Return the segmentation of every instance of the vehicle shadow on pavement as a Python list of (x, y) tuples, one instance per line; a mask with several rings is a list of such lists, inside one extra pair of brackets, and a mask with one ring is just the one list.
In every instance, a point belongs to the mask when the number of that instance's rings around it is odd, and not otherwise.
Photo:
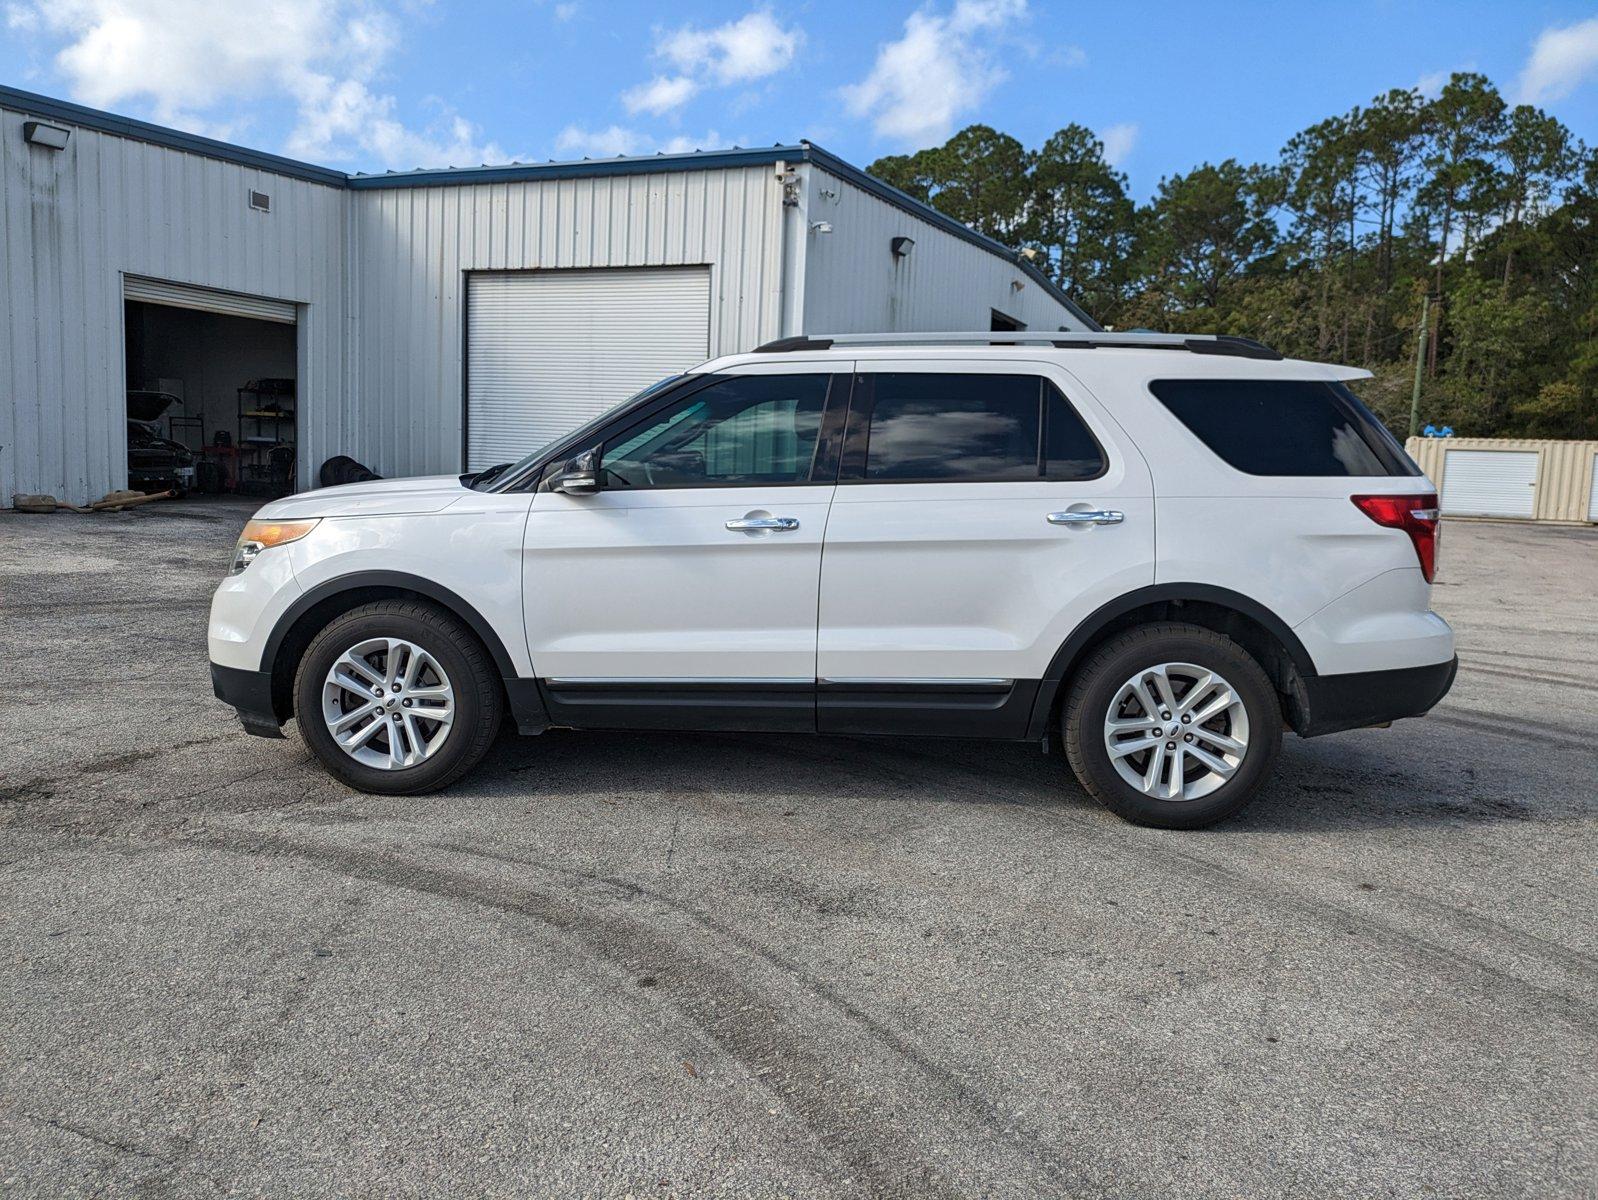
[[(699, 808), (744, 809), (889, 802), (933, 805), (1045, 807), (1078, 820), (1117, 822), (1080, 788), (1059, 750), (1044, 756), (1036, 746), (952, 739), (904, 739), (796, 735), (759, 737), (737, 734), (550, 732), (533, 739), (503, 736), (475, 773), (451, 792), (534, 800), (543, 795), (602, 804), (673, 803), (686, 796)], [(1507, 754), (1472, 762), (1450, 745), (1459, 735), (1437, 722), (1424, 732), (1363, 731), (1315, 741), (1287, 737), (1276, 774), (1250, 806), (1215, 830), (1302, 831), (1589, 819), (1594, 812), (1592, 789), (1578, 782), (1594, 766), (1575, 751), (1559, 755), (1506, 738)]]

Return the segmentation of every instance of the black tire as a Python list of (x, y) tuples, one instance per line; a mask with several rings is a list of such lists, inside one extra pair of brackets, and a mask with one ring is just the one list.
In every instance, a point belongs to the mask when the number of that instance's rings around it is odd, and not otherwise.
[[(492, 744), (503, 718), (503, 690), (491, 658), (477, 638), (448, 612), (419, 601), (387, 600), (368, 604), (342, 614), (316, 635), (301, 658), (294, 683), (295, 712), (301, 737), (328, 773), (360, 791), (380, 794), (407, 795), (442, 790), (474, 767)], [(328, 672), (341, 654), (365, 638), (392, 637), (408, 640), (435, 657), (451, 681), (456, 717), (443, 744), (429, 758), (414, 767), (386, 770), (359, 763), (336, 744), (322, 717), (322, 688)]]
[[(1075, 674), (1061, 717), (1067, 759), (1082, 786), (1115, 814), (1133, 823), (1168, 829), (1196, 829), (1219, 822), (1245, 807), (1271, 772), (1282, 743), (1282, 710), (1276, 691), (1255, 659), (1231, 638), (1198, 626), (1176, 623), (1159, 623), (1128, 630), (1097, 648)], [(1243, 703), (1249, 726), (1248, 748), (1234, 774), (1208, 795), (1189, 800), (1156, 799), (1130, 784), (1117, 773), (1105, 743), (1104, 722), (1120, 688), (1140, 670), (1163, 663), (1190, 663), (1219, 673), (1233, 688)]]

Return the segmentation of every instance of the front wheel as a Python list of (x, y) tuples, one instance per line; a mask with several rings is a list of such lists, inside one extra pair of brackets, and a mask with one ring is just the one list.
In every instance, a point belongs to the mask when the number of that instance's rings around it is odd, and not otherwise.
[(337, 617), (313, 639), (300, 662), (295, 681), (295, 713), (302, 737), (328, 772), (361, 791), (385, 794), (411, 794), (442, 789), (474, 766), (487, 751), (500, 724), (503, 708), (500, 686), (493, 665), (481, 643), (449, 614), (421, 602), (393, 600), (370, 603)]
[(1117, 815), (1135, 823), (1171, 829), (1194, 829), (1214, 823), (1237, 812), (1252, 798), (1271, 771), (1281, 743), (1282, 717), (1277, 695), (1259, 664), (1231, 638), (1198, 626), (1164, 622), (1127, 631), (1100, 647), (1078, 671), (1062, 719), (1067, 757), (1082, 786)]

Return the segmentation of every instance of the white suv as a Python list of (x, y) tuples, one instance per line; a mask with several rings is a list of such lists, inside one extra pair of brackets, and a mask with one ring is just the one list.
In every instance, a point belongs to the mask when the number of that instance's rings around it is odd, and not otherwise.
[(252, 732), (276, 737), (288, 718), (330, 773), (364, 791), (407, 794), (443, 788), (479, 761), (508, 711), (523, 734), (553, 727), (932, 735), (1061, 743), (1081, 785), (1123, 818), (1176, 829), (1203, 826), (1238, 810), (1270, 774), (1285, 726), (1306, 737), (1424, 714), (1447, 692), (1456, 670), (1451, 629), (1428, 606), (1439, 535), (1434, 487), (1345, 385), (1365, 371), (1286, 359), (1256, 342), (1225, 336), (1002, 333), (789, 338), (662, 382), (522, 461), (470, 475), (359, 483), (272, 502), (247, 527), (211, 609), (209, 644), (215, 690)]

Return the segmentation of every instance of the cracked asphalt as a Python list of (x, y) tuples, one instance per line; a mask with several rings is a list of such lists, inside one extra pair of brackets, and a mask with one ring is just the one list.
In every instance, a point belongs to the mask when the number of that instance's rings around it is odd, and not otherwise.
[(1449, 522), (1436, 605), (1458, 630), (1463, 668), (1452, 695), (1429, 719), (1285, 746), (1276, 780), (1241, 818), (1201, 834), (1142, 830), (1114, 820), (1034, 747), (945, 741), (555, 733), (500, 740), (481, 769), (443, 796), (403, 799), (353, 794), (315, 769), (300, 742), (250, 739), (209, 692), (204, 636), (208, 599), (248, 508), (197, 500), (97, 516), (0, 514), (0, 881), (0, 1194), (6, 1196), (998, 1196), (1593, 1196), (1598, 1190), (1598, 740), (1598, 530)]

